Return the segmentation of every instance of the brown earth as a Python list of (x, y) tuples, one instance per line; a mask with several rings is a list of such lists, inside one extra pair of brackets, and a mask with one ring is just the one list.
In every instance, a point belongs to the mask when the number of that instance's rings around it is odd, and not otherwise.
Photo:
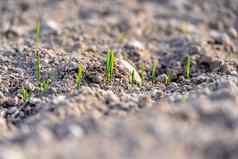
[[(1, 0), (0, 5), (0, 151), (0, 159), (52, 158), (113, 159), (150, 158), (173, 159), (238, 159), (238, 73), (238, 44), (238, 0), (86, 0)], [(108, 49), (114, 49), (116, 56), (116, 67), (111, 84), (105, 80), (105, 58)], [(39, 51), (41, 58), (41, 70), (42, 80), (50, 79), (49, 91), (45, 92), (40, 91), (35, 76), (35, 51)], [(136, 71), (136, 81), (141, 82), (141, 72), (140, 66), (145, 64), (145, 81), (140, 85), (129, 83), (131, 71), (135, 65)], [(35, 25), (38, 18), (41, 18), (41, 44), (39, 50), (35, 46)], [(83, 64), (86, 70), (79, 89), (76, 88), (75, 77), (79, 64)], [(32, 90), (32, 96), (30, 101), (24, 102), (20, 96), (23, 87)], [(187, 56), (191, 57), (191, 64), (190, 79), (185, 79), (186, 61)], [(151, 82), (151, 66), (158, 61), (156, 72), (156, 81)], [(165, 83), (166, 75), (171, 77), (169, 83)]]

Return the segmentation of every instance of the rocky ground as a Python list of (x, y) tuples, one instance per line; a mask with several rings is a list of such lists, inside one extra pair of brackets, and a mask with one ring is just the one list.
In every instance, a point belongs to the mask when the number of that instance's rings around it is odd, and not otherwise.
[[(86, 0), (1, 0), (0, 5), (0, 137), (0, 159), (53, 158), (112, 159), (151, 158), (172, 159), (238, 159), (238, 61), (238, 0)], [(105, 57), (109, 48), (114, 50), (116, 55), (116, 67), (111, 84), (105, 80)], [(35, 54), (38, 50), (40, 54), (42, 79), (50, 79), (49, 91), (45, 92), (40, 91), (35, 76)], [(136, 82), (141, 82), (141, 64), (145, 65), (145, 78), (143, 84), (139, 85), (129, 83), (131, 71), (135, 65)], [(80, 88), (76, 88), (75, 77), (79, 64), (83, 64), (85, 71)], [(40, 48), (36, 48), (35, 37), (35, 29), (36, 21), (41, 18), (41, 41)], [(32, 94), (31, 100), (27, 102), (21, 98), (21, 92), (23, 88), (31, 90)], [(191, 66), (190, 79), (185, 78), (186, 57), (191, 57)], [(156, 70), (156, 81), (151, 82), (151, 66), (159, 60)], [(167, 84), (165, 79), (169, 74), (170, 80)]]

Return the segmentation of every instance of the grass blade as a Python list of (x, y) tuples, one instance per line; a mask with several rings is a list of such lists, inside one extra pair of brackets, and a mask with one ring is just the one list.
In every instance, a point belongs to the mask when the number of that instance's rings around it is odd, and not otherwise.
[(130, 80), (129, 80), (132, 85), (135, 84), (136, 84), (135, 73), (135, 66), (134, 66), (130, 74)]
[(39, 83), (41, 79), (41, 78), (40, 71), (41, 73), (41, 69), (40, 64), (41, 66), (40, 57), (39, 49), (40, 47), (40, 41), (41, 37), (40, 39), (41, 31), (41, 24), (39, 18), (36, 23), (36, 27), (35, 40), (36, 40), (35, 43), (36, 47), (35, 60), (35, 77)]
[(189, 80), (190, 78), (190, 73), (191, 69), (190, 71), (191, 67), (191, 57), (189, 56), (187, 56), (186, 61), (186, 70), (185, 71), (186, 75), (186, 79)]
[(32, 92), (31, 90), (26, 88), (22, 88), (20, 92), (20, 96), (24, 102), (29, 102), (31, 100)]
[(81, 84), (81, 82), (84, 72), (85, 72), (84, 67), (82, 64), (80, 64), (78, 70), (77, 74), (76, 75), (76, 85), (77, 89), (79, 89)]
[(41, 92), (46, 93), (48, 92), (50, 83), (50, 80), (44, 80), (40, 82), (39, 87), (41, 91)]
[(113, 71), (114, 71), (115, 59), (114, 51), (110, 49), (109, 49), (107, 53), (106, 60), (106, 77), (107, 81), (111, 82), (112, 81)]
[(152, 66), (151, 74), (151, 78), (153, 82), (155, 82), (157, 77), (156, 73), (157, 65), (158, 67), (158, 62), (154, 62)]

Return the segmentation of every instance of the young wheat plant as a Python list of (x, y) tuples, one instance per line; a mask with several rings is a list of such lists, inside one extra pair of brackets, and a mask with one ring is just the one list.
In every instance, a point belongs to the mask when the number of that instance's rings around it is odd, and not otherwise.
[(168, 85), (171, 83), (172, 79), (172, 74), (169, 70), (166, 75), (165, 73), (165, 84)]
[(133, 84), (131, 85), (136, 84), (135, 71), (135, 66), (134, 66), (130, 74), (130, 83)]
[(107, 81), (111, 82), (112, 81), (113, 73), (115, 65), (115, 58), (114, 51), (111, 49), (109, 49), (107, 53), (106, 60), (106, 77)]
[(84, 72), (85, 72), (84, 67), (82, 64), (80, 64), (78, 70), (76, 74), (76, 86), (78, 90), (80, 87), (81, 82)]
[(158, 64), (158, 62), (154, 62), (152, 66), (151, 75), (152, 82), (155, 82), (156, 80), (157, 74), (156, 76), (156, 71)]
[(32, 92), (31, 90), (26, 88), (22, 88), (20, 92), (20, 96), (24, 102), (29, 102), (31, 100)]
[(38, 83), (39, 89), (42, 91), (40, 92), (46, 93), (48, 92), (50, 83), (50, 80), (41, 80), (41, 62), (39, 48), (40, 50), (41, 36), (41, 23), (40, 19), (37, 19), (36, 23), (35, 36), (35, 44), (36, 48), (35, 57), (35, 77)]
[(50, 83), (50, 80), (43, 80), (39, 83), (39, 87), (41, 91), (41, 92), (46, 93), (48, 92)]
[(191, 57), (189, 56), (187, 56), (186, 61), (186, 70), (185, 71), (186, 75), (186, 79), (190, 80), (188, 79), (190, 79), (190, 75), (191, 63)]
[(40, 44), (41, 28), (41, 24), (39, 18), (36, 23), (36, 30), (35, 37), (36, 35), (35, 39), (36, 37), (35, 45), (36, 45), (35, 60), (35, 77), (38, 82), (40, 82), (41, 78), (41, 73), (40, 75), (41, 69), (40, 54), (39, 52)]

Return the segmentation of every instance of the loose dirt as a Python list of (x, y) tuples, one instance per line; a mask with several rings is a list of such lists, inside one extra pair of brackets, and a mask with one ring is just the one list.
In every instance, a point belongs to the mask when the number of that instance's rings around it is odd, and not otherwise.
[[(52, 158), (89, 159), (99, 158), (108, 159), (154, 158), (169, 159), (238, 159), (238, 72), (238, 44), (238, 0), (232, 0), (86, 0), (1, 0), (0, 5), (0, 151), (0, 159)], [(50, 79), (49, 89), (46, 93), (39, 90), (35, 76), (34, 68), (36, 50), (40, 53), (42, 79)], [(105, 58), (108, 49), (114, 49), (116, 58), (116, 65), (112, 83), (105, 81)], [(136, 81), (141, 81), (141, 64), (145, 64), (145, 78), (143, 84), (139, 85), (129, 83), (131, 70), (136, 67)], [(35, 27), (36, 21), (40, 16), (42, 29), (40, 49), (36, 49), (35, 38)], [(83, 64), (85, 71), (80, 88), (76, 89), (75, 77), (79, 64)], [(19, 95), (23, 87), (32, 90), (32, 96), (30, 102), (24, 102)], [(186, 61), (187, 56), (191, 57), (190, 79), (185, 79)], [(154, 62), (159, 62), (156, 71), (156, 81), (151, 82), (151, 68)], [(169, 83), (165, 82), (169, 75)]]

